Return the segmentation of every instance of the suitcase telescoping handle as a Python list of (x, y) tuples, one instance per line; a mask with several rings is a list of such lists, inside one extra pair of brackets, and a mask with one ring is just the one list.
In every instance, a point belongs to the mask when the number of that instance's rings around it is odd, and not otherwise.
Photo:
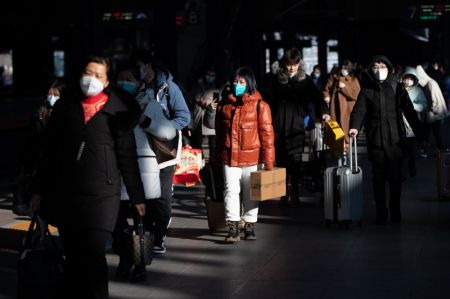
[[(350, 164), (350, 168), (353, 174), (354, 173), (358, 173), (359, 171), (358, 165), (357, 148), (357, 140), (355, 136), (351, 136), (350, 139), (349, 154)], [(354, 155), (354, 159), (353, 157)]]

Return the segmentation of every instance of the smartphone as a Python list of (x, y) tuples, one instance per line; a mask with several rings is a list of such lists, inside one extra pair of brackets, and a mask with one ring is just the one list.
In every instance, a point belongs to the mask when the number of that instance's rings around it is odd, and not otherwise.
[(213, 100), (217, 100), (218, 103), (219, 100), (219, 95), (220, 97), (219, 92), (213, 92)]

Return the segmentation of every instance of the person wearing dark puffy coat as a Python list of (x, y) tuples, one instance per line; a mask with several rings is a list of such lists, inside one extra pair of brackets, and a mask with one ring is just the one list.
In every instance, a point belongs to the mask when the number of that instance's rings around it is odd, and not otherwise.
[(108, 75), (109, 63), (105, 57), (94, 56), (87, 59), (78, 87), (65, 89), (53, 109), (45, 133), (45, 144), (33, 186), (34, 194), (32, 198), (33, 211), (38, 210), (43, 218), (57, 227), (62, 241), (65, 256), (64, 283), (64, 294), (60, 298), (89, 298), (104, 299), (108, 298), (108, 271), (105, 253), (107, 243), (110, 239), (116, 223), (120, 204), (121, 182), (122, 177), (132, 202), (140, 216), (145, 214), (145, 197), (137, 160), (135, 139), (132, 129), (137, 122), (141, 112), (139, 107), (133, 99), (109, 85)]
[[(376, 224), (385, 224), (389, 215), (393, 223), (399, 223), (402, 219), (400, 207), (401, 187), (402, 182), (401, 165), (406, 152), (406, 134), (402, 114), (406, 117), (416, 136), (422, 140), (422, 129), (412, 103), (404, 86), (393, 77), (393, 65), (387, 57), (381, 55), (373, 57), (363, 79), (361, 91), (351, 114), (349, 135), (356, 137), (364, 122), (367, 142), (368, 155), (372, 165), (373, 179), (373, 189), (376, 206)], [(390, 186), (389, 211), (386, 204), (387, 197), (385, 190), (386, 181)]]

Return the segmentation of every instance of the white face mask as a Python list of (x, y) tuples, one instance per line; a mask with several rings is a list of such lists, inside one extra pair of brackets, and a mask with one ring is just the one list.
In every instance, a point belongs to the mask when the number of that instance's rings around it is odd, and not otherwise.
[(414, 85), (414, 81), (410, 79), (405, 79), (403, 82), (404, 86), (407, 87), (412, 87)]
[(95, 96), (101, 92), (104, 89), (104, 85), (101, 81), (96, 78), (92, 76), (83, 76), (80, 80), (80, 86), (82, 91), (85, 96)]
[(374, 73), (375, 78), (379, 81), (383, 81), (387, 78), (388, 74), (388, 69), (386, 68), (382, 68), (384, 69), (379, 69), (376, 71)]
[(342, 69), (341, 72), (342, 76), (344, 76), (344, 77), (349, 75), (349, 74), (348, 70), (344, 69)]
[(50, 96), (51, 95), (47, 96), (47, 101), (50, 107), (53, 107), (56, 102), (59, 98), (58, 96), (52, 96), (54, 95)]

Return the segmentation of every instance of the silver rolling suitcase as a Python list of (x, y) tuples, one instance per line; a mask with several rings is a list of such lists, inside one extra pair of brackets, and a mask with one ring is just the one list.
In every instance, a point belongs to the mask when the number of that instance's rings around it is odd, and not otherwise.
[(324, 179), (325, 183), (324, 194), (324, 213), (326, 226), (329, 227), (334, 223), (347, 228), (353, 223), (357, 223), (360, 227), (362, 223), (363, 205), (363, 193), (362, 170), (358, 167), (357, 150), (357, 145), (356, 138), (352, 137), (350, 143), (349, 160), (351, 165), (345, 165), (342, 161), (338, 167), (330, 167), (325, 170)]

